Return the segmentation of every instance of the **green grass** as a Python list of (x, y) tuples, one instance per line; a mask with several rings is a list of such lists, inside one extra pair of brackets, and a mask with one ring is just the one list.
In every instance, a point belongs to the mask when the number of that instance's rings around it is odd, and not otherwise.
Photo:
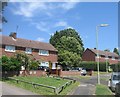
[[(94, 70), (93, 75), (97, 75), (98, 73), (96, 70), (95, 72)], [(109, 74), (106, 72), (99, 72), (101, 74)]]
[(67, 82), (68, 82), (68, 80), (58, 79), (50, 77), (14, 77), (14, 78), (22, 80), (36, 83), (41, 84), (47, 85), (51, 86), (58, 87), (62, 85)]
[[(52, 86), (57, 87), (57, 88), (62, 85), (69, 81), (70, 80), (59, 79), (48, 77), (14, 77), (14, 78), (22, 80), (36, 83), (41, 84)], [(4, 81), (15, 86), (23, 88), (27, 90), (29, 90), (35, 93), (37, 93), (41, 95), (55, 95), (53, 91), (55, 90), (52, 89), (43, 87), (39, 86), (38, 86), (34, 88), (31, 84), (27, 84), (23, 82), (16, 83), (16, 81), (14, 80), (6, 80)], [(77, 82), (73, 84), (72, 84), (64, 89), (59, 95), (65, 95), (71, 90), (75, 87), (76, 87), (78, 83)]]
[[(112, 93), (107, 86), (103, 85), (96, 85), (96, 93), (95, 91), (96, 95), (113, 95)], [(108, 97), (109, 97), (110, 96), (108, 96)]]

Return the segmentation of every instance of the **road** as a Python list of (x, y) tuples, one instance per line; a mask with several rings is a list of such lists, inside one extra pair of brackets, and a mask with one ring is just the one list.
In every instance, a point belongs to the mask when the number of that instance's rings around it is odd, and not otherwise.
[(6, 83), (5, 82), (0, 82), (1, 83), (2, 83), (2, 95), (39, 95), (37, 94), (36, 94), (27, 90), (20, 88), (14, 86)]
[[(74, 79), (79, 82), (80, 82), (80, 84), (74, 91), (69, 94), (70, 95), (95, 95), (95, 91), (97, 82), (97, 74), (96, 76), (92, 76), (89, 78), (82, 78), (84, 79), (80, 78), (82, 79), (75, 77), (71, 77)], [(110, 77), (110, 74), (102, 74), (101, 76), (100, 74), (101, 81), (100, 79), (101, 84), (106, 85), (108, 85), (108, 81)]]

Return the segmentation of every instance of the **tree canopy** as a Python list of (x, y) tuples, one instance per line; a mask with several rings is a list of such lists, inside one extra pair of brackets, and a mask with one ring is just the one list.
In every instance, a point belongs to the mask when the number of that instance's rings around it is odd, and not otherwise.
[(114, 48), (113, 52), (119, 55), (119, 52), (117, 48)]
[(58, 60), (59, 64), (63, 65), (72, 66), (77, 66), (80, 61), (81, 61), (81, 57), (84, 50), (84, 49), (83, 45), (82, 40), (79, 35), (78, 32), (74, 31), (76, 30), (74, 29), (68, 28), (70, 29), (65, 29), (58, 32), (57, 30), (56, 32), (52, 37), (51, 35), (50, 42), (58, 51)]

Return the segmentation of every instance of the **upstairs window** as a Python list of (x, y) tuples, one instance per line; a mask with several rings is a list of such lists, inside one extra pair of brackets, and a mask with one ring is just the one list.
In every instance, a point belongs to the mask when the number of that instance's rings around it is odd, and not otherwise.
[(26, 49), (25, 53), (30, 54), (32, 54), (32, 49), (30, 48), (26, 48)]
[(7, 45), (5, 47), (5, 51), (11, 52), (15, 52), (15, 46), (11, 46)]
[(48, 56), (49, 55), (49, 51), (45, 50), (39, 50), (39, 55), (43, 55)]

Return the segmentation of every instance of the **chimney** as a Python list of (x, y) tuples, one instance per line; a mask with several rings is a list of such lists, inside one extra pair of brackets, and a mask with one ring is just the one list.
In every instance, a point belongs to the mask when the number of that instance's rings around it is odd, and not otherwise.
[(11, 32), (9, 36), (14, 38), (14, 39), (18, 38), (15, 36), (18, 34), (15, 32)]

